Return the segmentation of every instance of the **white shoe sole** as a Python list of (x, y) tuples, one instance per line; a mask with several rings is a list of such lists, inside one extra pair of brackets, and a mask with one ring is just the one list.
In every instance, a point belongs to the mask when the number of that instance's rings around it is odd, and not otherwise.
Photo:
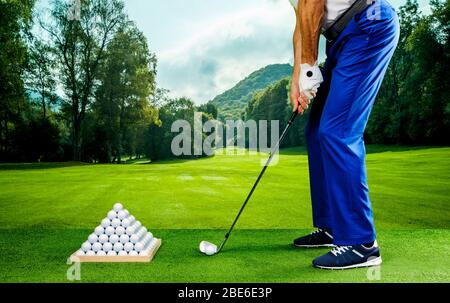
[(369, 267), (380, 266), (382, 263), (382, 259), (383, 258), (379, 257), (378, 258), (370, 260), (364, 263), (357, 264), (343, 267), (330, 267), (314, 265), (314, 267), (322, 269), (333, 270), (342, 270), (360, 268), (365, 268)]
[(333, 244), (315, 245), (298, 245), (294, 244), (295, 247), (302, 248), (330, 248), (330, 247), (334, 248), (336, 246)]

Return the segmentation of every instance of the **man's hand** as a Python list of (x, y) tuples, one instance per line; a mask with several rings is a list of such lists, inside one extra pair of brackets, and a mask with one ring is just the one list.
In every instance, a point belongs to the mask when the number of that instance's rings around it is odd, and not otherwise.
[[(311, 103), (311, 99), (306, 96), (305, 94), (300, 91), (299, 82), (299, 81), (293, 78), (291, 85), (290, 96), (291, 102), (293, 106), (293, 112), (297, 112), (302, 115), (305, 113)], [(314, 97), (316, 96), (316, 92), (310, 92), (311, 96)]]

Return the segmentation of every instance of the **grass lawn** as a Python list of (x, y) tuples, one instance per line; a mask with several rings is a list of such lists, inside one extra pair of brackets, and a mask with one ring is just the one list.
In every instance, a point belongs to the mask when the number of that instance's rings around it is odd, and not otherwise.
[[(157, 236), (163, 238), (163, 245), (154, 262), (147, 264), (82, 264), (82, 282), (313, 282), (368, 282), (366, 269), (338, 272), (319, 271), (310, 267), (311, 260), (327, 250), (297, 250), (290, 246), (292, 239), (311, 230), (311, 213), (307, 166), (307, 159), (303, 150), (291, 149), (283, 151), (278, 165), (271, 167), (242, 217), (223, 254), (212, 258), (201, 256), (198, 252), (198, 244), (202, 239), (219, 243), (261, 169), (260, 161), (267, 156), (229, 156), (219, 155), (213, 158), (191, 161), (178, 161), (150, 164), (141, 161), (128, 165), (35, 164), (0, 164), (0, 282), (66, 282), (67, 256), (77, 249), (116, 201), (120, 201), (146, 226)], [(450, 282), (450, 148), (406, 148), (373, 146), (368, 148), (369, 153), (367, 162), (376, 222), (384, 260), (381, 270), (381, 282)]]

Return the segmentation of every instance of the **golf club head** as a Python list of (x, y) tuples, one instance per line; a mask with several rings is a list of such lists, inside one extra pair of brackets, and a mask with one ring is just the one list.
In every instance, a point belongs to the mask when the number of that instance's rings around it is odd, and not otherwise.
[(215, 245), (211, 243), (206, 241), (202, 241), (200, 244), (200, 251), (206, 255), (211, 256), (212, 256), (218, 253), (218, 247)]

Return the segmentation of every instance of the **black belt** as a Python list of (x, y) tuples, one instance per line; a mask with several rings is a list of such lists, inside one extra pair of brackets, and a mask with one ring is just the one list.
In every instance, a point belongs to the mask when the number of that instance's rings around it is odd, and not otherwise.
[(349, 24), (353, 17), (362, 12), (376, 1), (372, 0), (356, 0), (349, 9), (332, 24), (323, 34), (328, 41), (330, 42), (334, 41), (347, 26)]

